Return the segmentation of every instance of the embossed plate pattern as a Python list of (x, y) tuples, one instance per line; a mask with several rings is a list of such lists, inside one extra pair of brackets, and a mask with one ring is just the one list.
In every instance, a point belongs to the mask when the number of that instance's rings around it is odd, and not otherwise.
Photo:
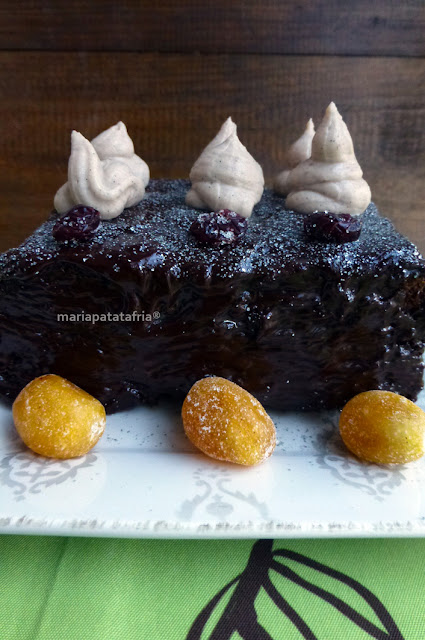
[[(258, 537), (425, 536), (425, 459), (406, 466), (394, 467), (363, 464), (347, 454), (338, 436), (336, 412), (310, 414), (292, 413), (273, 413), (279, 440), (276, 451), (265, 464), (252, 468), (243, 468), (215, 462), (196, 452), (183, 434), (178, 407), (142, 408), (108, 417), (106, 434), (93, 451), (83, 458), (61, 462), (40, 458), (24, 448), (14, 430), (10, 410), (0, 405), (0, 532), (129, 537), (236, 537)], [(418, 403), (425, 409), (424, 392)]]

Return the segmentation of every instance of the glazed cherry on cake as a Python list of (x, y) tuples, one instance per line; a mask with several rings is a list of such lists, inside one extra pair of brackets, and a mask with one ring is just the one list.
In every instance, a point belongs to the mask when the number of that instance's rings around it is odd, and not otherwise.
[(85, 241), (91, 238), (99, 227), (100, 221), (100, 216), (98, 211), (92, 207), (83, 205), (79, 205), (72, 208), (63, 216), (57, 220), (53, 228), (52, 233), (53, 237), (59, 241), (71, 241), (69, 240)]
[(200, 214), (192, 224), (190, 228), (191, 233), (196, 237), (199, 242), (216, 247), (226, 245), (230, 245), (234, 243), (246, 232), (248, 225), (248, 220), (235, 212), (227, 209), (219, 210), (221, 211)]
[(327, 212), (316, 212), (304, 218), (304, 229), (306, 234), (313, 239), (326, 242), (334, 242), (340, 244), (356, 241), (360, 236), (362, 225), (361, 219), (347, 214), (340, 214), (338, 215)]

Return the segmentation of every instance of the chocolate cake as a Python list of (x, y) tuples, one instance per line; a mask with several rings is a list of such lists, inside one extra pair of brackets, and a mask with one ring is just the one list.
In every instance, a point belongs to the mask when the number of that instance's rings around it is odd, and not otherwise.
[(313, 240), (303, 232), (305, 215), (284, 209), (285, 199), (267, 190), (250, 218), (248, 228), (233, 245), (214, 247), (201, 242), (189, 229), (200, 213), (184, 202), (190, 183), (182, 180), (151, 180), (141, 204), (127, 208), (118, 218), (103, 221), (90, 240), (60, 242), (51, 233), (60, 214), (55, 213), (19, 247), (0, 256), (0, 394), (11, 401), (32, 378), (48, 372), (63, 376), (97, 397), (110, 413), (140, 403), (156, 403), (161, 397), (182, 399), (196, 380), (208, 375), (223, 376), (241, 385), (268, 407), (279, 409), (311, 409), (339, 407), (356, 394), (369, 389), (387, 389), (415, 399), (422, 386), (425, 331), (425, 263), (412, 243), (403, 238), (371, 203), (365, 212), (359, 240), (341, 245)]

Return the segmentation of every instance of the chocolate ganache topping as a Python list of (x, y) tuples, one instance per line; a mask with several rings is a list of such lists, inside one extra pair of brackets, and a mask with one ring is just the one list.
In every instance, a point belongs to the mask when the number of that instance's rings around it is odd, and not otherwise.
[[(163, 397), (182, 400), (195, 381), (209, 374), (230, 379), (249, 391), (265, 406), (283, 410), (340, 407), (355, 394), (369, 389), (387, 389), (414, 398), (423, 384), (422, 356), (425, 337), (425, 265), (416, 248), (370, 205), (363, 215), (363, 231), (358, 241), (342, 245), (313, 241), (304, 235), (303, 217), (285, 209), (282, 197), (267, 190), (254, 210), (246, 230), (231, 247), (201, 244), (190, 230), (200, 213), (183, 202), (190, 183), (186, 181), (150, 180), (144, 200), (113, 220), (105, 221), (87, 242), (63, 243), (53, 237), (52, 230), (59, 217), (56, 213), (17, 249), (10, 250), (0, 258), (0, 394), (13, 399), (29, 380), (48, 372), (64, 376), (99, 399), (110, 412), (140, 403), (152, 403)], [(79, 314), (111, 314), (124, 314), (123, 321), (88, 321)], [(58, 321), (58, 314), (76, 314), (71, 319)]]

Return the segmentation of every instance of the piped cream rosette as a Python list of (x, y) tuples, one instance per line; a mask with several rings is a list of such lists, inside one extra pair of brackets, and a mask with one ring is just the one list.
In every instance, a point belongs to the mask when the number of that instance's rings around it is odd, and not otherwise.
[(367, 207), (371, 200), (371, 191), (366, 181), (362, 178), (363, 172), (355, 156), (352, 140), (347, 127), (333, 102), (328, 107), (324, 117), (312, 141), (312, 151), (311, 158), (301, 163), (291, 171), (288, 180), (289, 194), (286, 200), (286, 208), (305, 213), (312, 213), (316, 211), (328, 211), (336, 214), (345, 213), (353, 215), (360, 215)]
[(275, 177), (274, 184), (274, 190), (282, 195), (286, 195), (289, 193), (288, 184), (288, 178), (291, 170), (297, 166), (300, 163), (310, 158), (311, 156), (312, 140), (314, 136), (315, 132), (313, 120), (311, 118), (307, 123), (305, 130), (301, 136), (289, 147), (284, 157), (284, 164), (285, 168)]
[(68, 181), (57, 192), (54, 199), (54, 206), (59, 213), (64, 213), (74, 206), (81, 204), (92, 207), (98, 210), (102, 219), (111, 219), (120, 215), (125, 208), (136, 205), (143, 197), (150, 177), (148, 165), (135, 154), (133, 143), (124, 124), (120, 122), (93, 138), (91, 143), (78, 132), (73, 130), (71, 137), (71, 153), (68, 165)]
[(236, 125), (229, 117), (222, 126), (216, 137), (209, 143), (193, 166), (190, 173), (191, 187), (186, 196), (186, 203), (195, 208), (216, 211), (223, 209), (229, 209), (246, 218), (250, 218), (254, 206), (261, 198), (264, 187), (264, 178), (262, 168), (253, 158), (238, 138)]

